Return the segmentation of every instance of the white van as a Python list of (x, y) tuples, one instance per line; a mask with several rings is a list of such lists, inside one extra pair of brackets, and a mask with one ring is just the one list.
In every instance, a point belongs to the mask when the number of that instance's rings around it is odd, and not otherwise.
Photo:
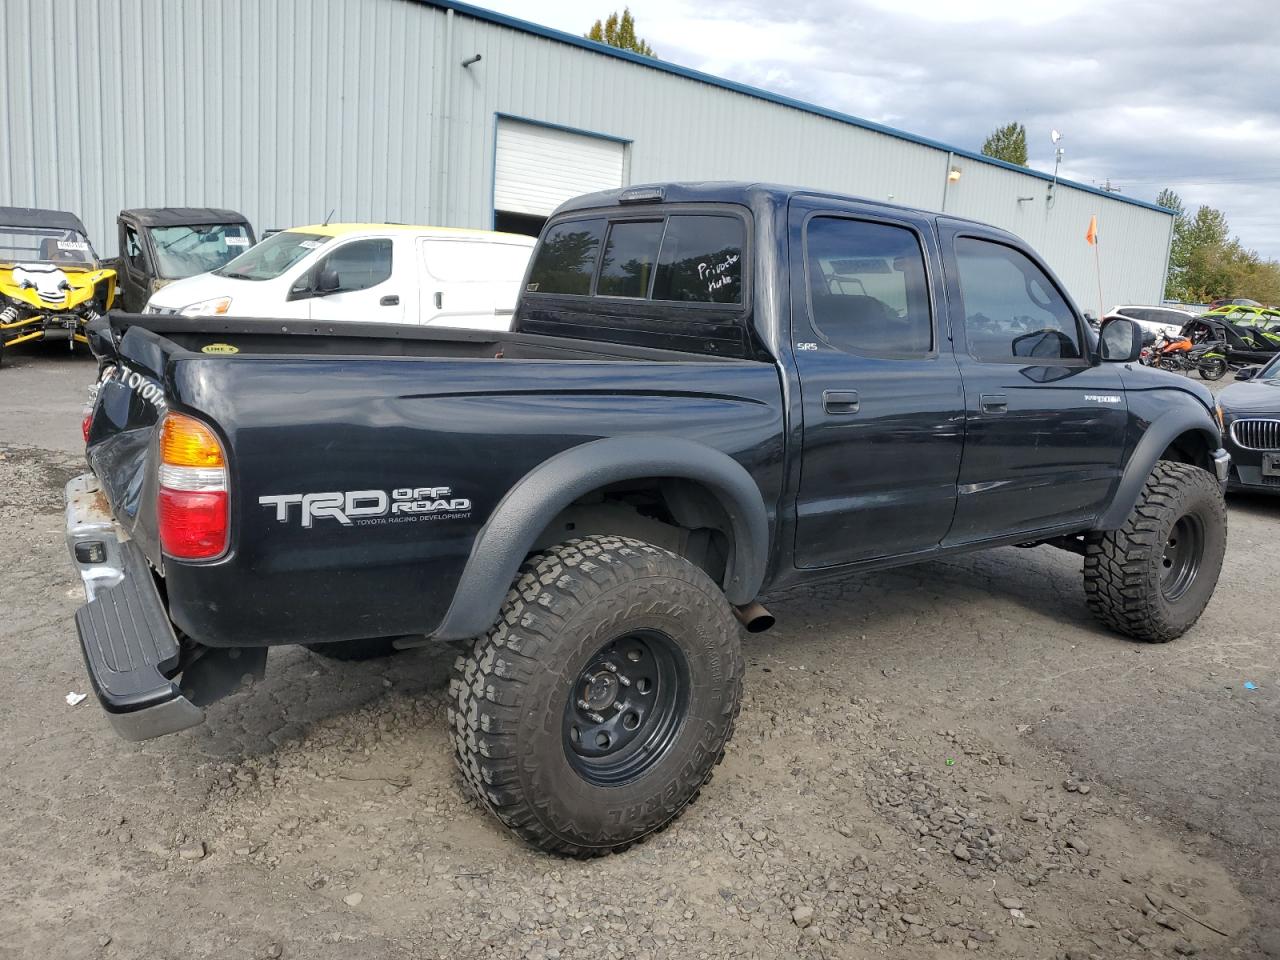
[(158, 290), (150, 298), (143, 312), (195, 316), (217, 315), (430, 325), (492, 330), (508, 330), (520, 286), (535, 240), (531, 237), (485, 231), (385, 224), (327, 224), (292, 228), (276, 233), (212, 272), (178, 280)]

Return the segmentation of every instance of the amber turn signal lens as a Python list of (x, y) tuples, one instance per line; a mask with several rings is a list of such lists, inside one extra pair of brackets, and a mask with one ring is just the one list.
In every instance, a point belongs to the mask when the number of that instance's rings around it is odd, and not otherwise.
[(173, 466), (220, 467), (225, 465), (220, 443), (209, 427), (195, 419), (181, 414), (168, 413), (163, 423), (160, 440), (161, 462)]

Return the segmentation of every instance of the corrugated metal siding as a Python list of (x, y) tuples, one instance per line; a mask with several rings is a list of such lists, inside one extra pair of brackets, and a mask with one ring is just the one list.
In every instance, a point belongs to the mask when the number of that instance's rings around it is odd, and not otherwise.
[[(240, 209), (261, 229), (319, 220), (334, 208), (335, 217), (489, 227), (493, 212), (496, 116), (502, 113), (628, 139), (627, 182), (673, 179), (735, 179), (781, 181), (919, 206), (946, 211), (993, 223), (1024, 236), (1044, 255), (1085, 310), (1099, 308), (1092, 249), (1082, 239), (1091, 213), (1100, 216), (1104, 303), (1160, 301), (1171, 220), (1161, 213), (1061, 185), (1050, 208), (1044, 180), (962, 157), (961, 180), (947, 188), (948, 152), (410, 0), (7, 0), (0, 7), (6, 40), (0, 101), (7, 130), (0, 146), (0, 204), (71, 208), (84, 218), (100, 251), (115, 253), (114, 216), (124, 206), (215, 205)], [(459, 63), (478, 52), (484, 59), (464, 70)]]
[(343, 219), (430, 221), (430, 146), (434, 107), (435, 32), (443, 13), (399, 0), (93, 0), (6, 0), (1, 6), (5, 44), (0, 110), (6, 128), (0, 146), (0, 204), (66, 208), (82, 216), (100, 253), (115, 254), (115, 217), (120, 209), (133, 206), (208, 205), (229, 207), (247, 214), (259, 230), (322, 220), (332, 208)]

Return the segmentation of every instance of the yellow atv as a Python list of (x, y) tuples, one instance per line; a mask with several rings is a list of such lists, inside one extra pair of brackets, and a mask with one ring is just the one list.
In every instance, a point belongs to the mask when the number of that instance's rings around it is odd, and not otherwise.
[(72, 349), (76, 342), (87, 343), (84, 327), (111, 307), (116, 295), (116, 271), (102, 268), (80, 220), (71, 213), (44, 209), (0, 207), (0, 361), (6, 347), (39, 340), (65, 340)]

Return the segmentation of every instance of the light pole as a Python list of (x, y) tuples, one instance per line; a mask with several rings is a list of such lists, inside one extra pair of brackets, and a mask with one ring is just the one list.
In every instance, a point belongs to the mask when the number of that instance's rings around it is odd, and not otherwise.
[(1055, 148), (1055, 165), (1052, 183), (1049, 188), (1046, 199), (1047, 207), (1050, 208), (1054, 205), (1055, 193), (1054, 193), (1058, 180), (1060, 164), (1064, 154), (1064, 150), (1059, 144), (1062, 138), (1061, 133), (1055, 129), (1051, 131), (1051, 141)]

